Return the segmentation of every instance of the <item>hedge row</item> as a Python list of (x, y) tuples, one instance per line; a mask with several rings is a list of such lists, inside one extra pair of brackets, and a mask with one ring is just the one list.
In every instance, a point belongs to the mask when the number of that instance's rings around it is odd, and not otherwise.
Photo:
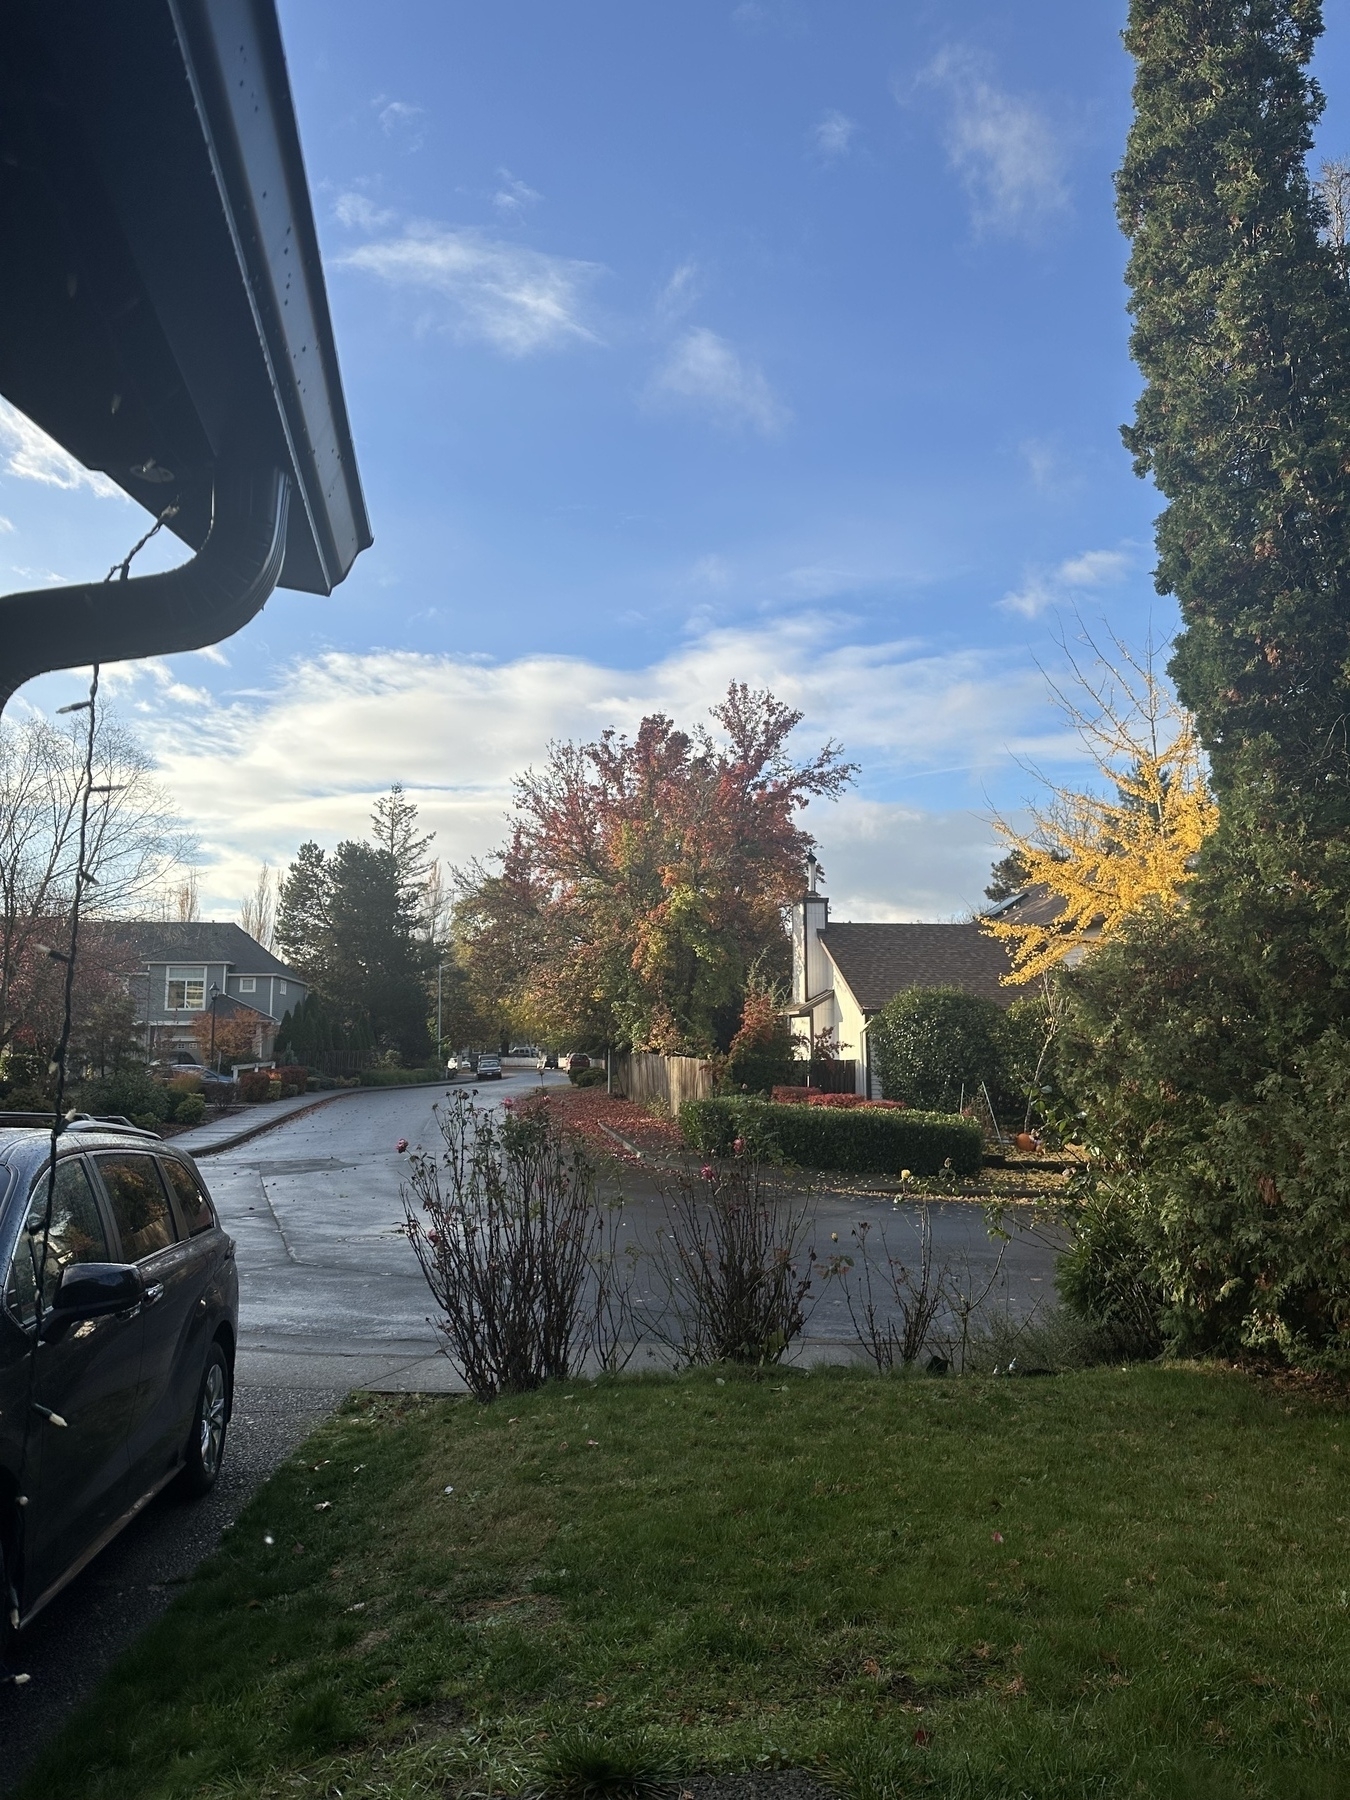
[(864, 1108), (846, 1110), (776, 1103), (752, 1098), (728, 1097), (687, 1102), (679, 1113), (679, 1124), (686, 1141), (702, 1155), (730, 1156), (735, 1140), (741, 1137), (755, 1154), (797, 1166), (859, 1172), (938, 1174), (946, 1165), (962, 1176), (976, 1173), (982, 1165), (983, 1143), (980, 1128), (956, 1115)]
[(380, 1067), (373, 1067), (361, 1071), (359, 1078), (361, 1087), (394, 1087), (447, 1081), (445, 1070), (432, 1067), (421, 1069), (411, 1069)]

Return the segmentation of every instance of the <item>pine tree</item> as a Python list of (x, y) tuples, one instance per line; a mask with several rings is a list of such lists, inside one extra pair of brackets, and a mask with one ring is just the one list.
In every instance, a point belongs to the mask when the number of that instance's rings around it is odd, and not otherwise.
[(434, 833), (418, 834), (419, 808), (407, 799), (401, 784), (394, 782), (389, 794), (377, 801), (371, 816), (373, 841), (393, 860), (401, 890), (407, 896), (418, 894), (426, 886), (432, 864), (427, 853), (434, 841)]

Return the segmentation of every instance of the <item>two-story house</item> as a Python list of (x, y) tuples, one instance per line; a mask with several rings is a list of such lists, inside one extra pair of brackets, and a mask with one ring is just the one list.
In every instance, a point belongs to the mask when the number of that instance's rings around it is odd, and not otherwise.
[(137, 921), (118, 925), (118, 936), (129, 954), (128, 986), (144, 1029), (147, 1060), (199, 1060), (202, 1046), (194, 1026), (203, 1017), (241, 1019), (254, 1025), (253, 1058), (267, 1059), (283, 1017), (307, 995), (308, 986), (297, 974), (234, 923)]

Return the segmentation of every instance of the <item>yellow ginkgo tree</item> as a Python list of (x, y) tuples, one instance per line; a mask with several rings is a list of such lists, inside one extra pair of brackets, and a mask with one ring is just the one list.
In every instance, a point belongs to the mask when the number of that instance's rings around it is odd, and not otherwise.
[(1029, 807), (1030, 829), (1021, 833), (1000, 816), (992, 821), (1024, 869), (1027, 886), (1045, 889), (1060, 906), (1038, 906), (987, 920), (984, 928), (1007, 945), (1013, 965), (1007, 982), (1025, 984), (1119, 932), (1125, 920), (1148, 903), (1180, 904), (1198, 852), (1218, 817), (1193, 719), (1155, 672), (1152, 648), (1139, 658), (1117, 639), (1106, 654), (1084, 634), (1095, 661), (1089, 665), (1064, 646), (1071, 675), (1069, 684), (1051, 683), (1051, 691), (1096, 771), (1099, 783), (1082, 791), (1043, 780), (1048, 798)]

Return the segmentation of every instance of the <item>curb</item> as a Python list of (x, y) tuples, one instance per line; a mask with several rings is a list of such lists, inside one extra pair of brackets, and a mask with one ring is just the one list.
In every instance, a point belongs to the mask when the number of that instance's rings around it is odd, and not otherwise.
[(195, 1150), (190, 1146), (182, 1146), (195, 1159), (211, 1156), (233, 1149), (273, 1129), (307, 1115), (332, 1102), (357, 1094), (407, 1091), (417, 1089), (448, 1087), (454, 1085), (438, 1080), (341, 1089), (318, 1097), (309, 1105), (249, 1126), (230, 1136)]
[(340, 1090), (316, 1099), (312, 1104), (250, 1125), (228, 1137), (194, 1149), (190, 1146), (183, 1146), (195, 1160), (221, 1153), (239, 1146), (282, 1125), (309, 1114), (351, 1092), (359, 1092), (364, 1090)]

